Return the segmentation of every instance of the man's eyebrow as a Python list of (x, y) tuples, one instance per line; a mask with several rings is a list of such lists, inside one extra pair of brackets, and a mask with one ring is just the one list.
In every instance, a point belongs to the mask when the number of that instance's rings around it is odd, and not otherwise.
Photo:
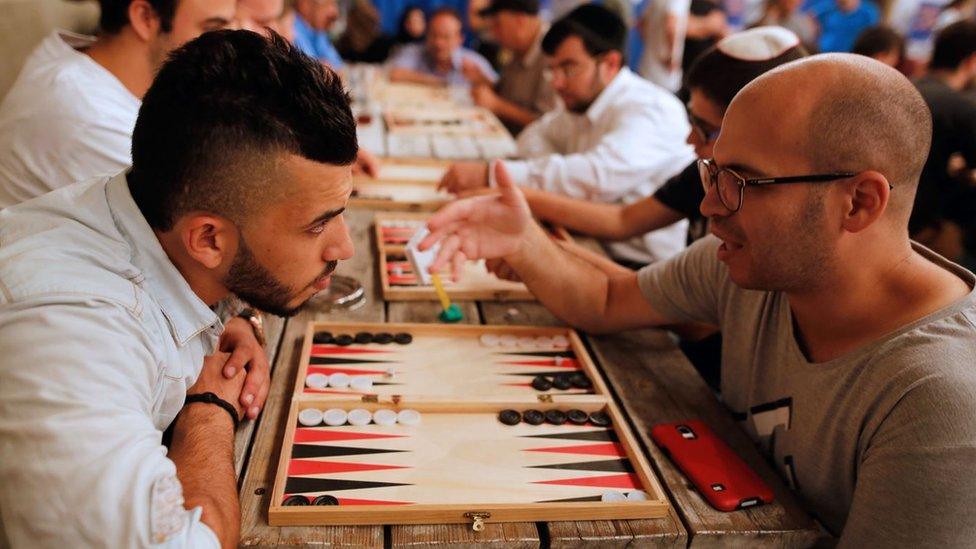
[(314, 226), (328, 221), (340, 215), (345, 211), (345, 207), (337, 209), (328, 211), (318, 216), (314, 220), (307, 224), (307, 226)]
[(744, 175), (764, 176), (765, 175), (763, 171), (741, 163), (730, 163), (732, 164), (722, 165), (722, 167), (730, 169), (735, 171), (740, 172)]
[(223, 17), (216, 16), (207, 19), (203, 21), (202, 25), (204, 28), (219, 27), (225, 27), (230, 24), (231, 20)]

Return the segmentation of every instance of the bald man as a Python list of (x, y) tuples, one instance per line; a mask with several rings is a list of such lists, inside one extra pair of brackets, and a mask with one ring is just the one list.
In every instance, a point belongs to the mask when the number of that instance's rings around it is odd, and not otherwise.
[(432, 234), (421, 247), (442, 242), (436, 266), (465, 257), (503, 258), (546, 306), (568, 323), (594, 333), (693, 321), (719, 325), (723, 332), (722, 394), (725, 401), (811, 511), (844, 546), (966, 546), (976, 539), (976, 519), (970, 509), (976, 484), (972, 469), (976, 459), (976, 276), (909, 240), (906, 224), (931, 138), (931, 119), (923, 99), (906, 78), (878, 61), (835, 53), (787, 64), (755, 80), (738, 94), (729, 107), (711, 159), (700, 162), (706, 194), (700, 209), (710, 220), (712, 234), (672, 260), (626, 274), (609, 274), (562, 250), (531, 219), (524, 197), (498, 168), (499, 195), (453, 202), (429, 221)]

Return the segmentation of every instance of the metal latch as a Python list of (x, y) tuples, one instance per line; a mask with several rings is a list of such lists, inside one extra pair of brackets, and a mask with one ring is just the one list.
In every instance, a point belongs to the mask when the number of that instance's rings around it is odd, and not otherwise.
[(483, 531), (485, 527), (485, 520), (491, 517), (491, 513), (487, 512), (466, 512), (464, 516), (472, 520), (472, 527), (473, 531), (478, 532)]

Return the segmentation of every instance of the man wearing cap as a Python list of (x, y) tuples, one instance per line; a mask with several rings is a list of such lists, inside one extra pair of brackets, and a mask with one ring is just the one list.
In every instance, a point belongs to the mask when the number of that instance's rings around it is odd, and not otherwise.
[(424, 250), (440, 240), (441, 248), (432, 270), (460, 258), (503, 258), (545, 306), (567, 323), (590, 332), (605, 333), (684, 322), (704, 322), (719, 325), (723, 335), (721, 385), (723, 401), (816, 518), (846, 547), (970, 547), (976, 536), (976, 518), (971, 505), (976, 488), (976, 367), (976, 275), (908, 239), (907, 224), (931, 140), (931, 115), (921, 95), (901, 73), (875, 60), (851, 54), (824, 54), (788, 63), (755, 79), (738, 93), (728, 108), (711, 159), (698, 161), (706, 195), (700, 206), (714, 236), (699, 240), (680, 256), (633, 272), (608, 274), (562, 250), (532, 219), (524, 199), (499, 165), (496, 175), (500, 194), (466, 199), (449, 204), (427, 222), (432, 233), (419, 247)]
[(492, 34), (499, 45), (512, 53), (513, 57), (502, 69), (500, 78), (495, 86), (481, 77), (479, 72), (465, 73), (472, 83), (471, 95), (475, 103), (490, 110), (497, 115), (514, 135), (555, 106), (555, 98), (553, 90), (545, 76), (545, 59), (542, 53), (541, 43), (546, 30), (539, 15), (538, 0), (495, 0), (479, 14), (489, 19)]
[(406, 44), (388, 63), (390, 68), (389, 79), (395, 82), (409, 82), (435, 86), (454, 85), (469, 85), (465, 74), (472, 75), (477, 74), (477, 78), (493, 84), (499, 77), (486, 59), (476, 52), (463, 47), (462, 20), (457, 11), (448, 7), (442, 7), (432, 13), (428, 20), (428, 29), (424, 44)]
[[(669, 92), (636, 76), (625, 65), (624, 53), (627, 30), (622, 20), (606, 8), (593, 4), (579, 7), (552, 25), (542, 42), (553, 89), (562, 98), (563, 106), (547, 114), (526, 128), (517, 139), (519, 160), (503, 162), (517, 185), (596, 202), (629, 204), (647, 197), (694, 158), (692, 149), (684, 141), (689, 129), (686, 113), (680, 101)], [(619, 260), (643, 264), (673, 256), (685, 247), (686, 222), (680, 222), (670, 227), (629, 241), (608, 244), (612, 255)], [(454, 163), (439, 185), (451, 192), (461, 193), (489, 186), (488, 165), (482, 162)]]

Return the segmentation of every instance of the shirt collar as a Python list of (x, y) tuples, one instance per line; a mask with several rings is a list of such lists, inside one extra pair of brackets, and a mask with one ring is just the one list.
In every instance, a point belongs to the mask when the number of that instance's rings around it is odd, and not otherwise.
[(132, 262), (140, 271), (144, 280), (143, 287), (158, 305), (166, 318), (175, 341), (182, 346), (204, 331), (210, 329), (217, 334), (222, 326), (217, 316), (193, 291), (185, 279), (166, 254), (159, 241), (131, 196), (126, 178), (127, 172), (123, 172), (108, 182), (106, 190), (108, 204), (116, 226), (129, 245), (132, 253)]
[(635, 78), (632, 72), (627, 67), (623, 67), (599, 95), (586, 111), (585, 115), (591, 123), (597, 123), (602, 117), (607, 108), (609, 108), (615, 97), (619, 96), (622, 92), (631, 82)]

